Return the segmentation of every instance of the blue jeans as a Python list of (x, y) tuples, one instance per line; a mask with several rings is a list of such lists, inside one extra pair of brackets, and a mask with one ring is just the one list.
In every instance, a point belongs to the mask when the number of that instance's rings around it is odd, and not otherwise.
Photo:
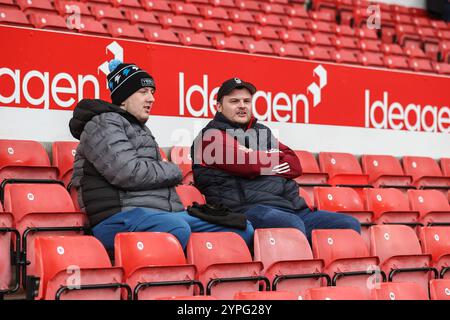
[(248, 221), (246, 230), (233, 229), (209, 223), (205, 221), (190, 215), (185, 211), (177, 212), (168, 212), (145, 208), (136, 208), (129, 211), (121, 212), (114, 215), (103, 221), (92, 228), (93, 235), (103, 243), (107, 250), (114, 250), (114, 238), (117, 233), (126, 232), (167, 232), (173, 234), (179, 241), (184, 250), (188, 242), (191, 232), (234, 232), (240, 235), (245, 241), (250, 248), (252, 246), (254, 229)]
[(298, 211), (294, 211), (277, 207), (262, 205), (255, 205), (246, 211), (245, 214), (255, 229), (262, 228), (296, 228), (305, 234), (311, 245), (311, 234), (313, 229), (352, 229), (360, 233), (361, 231), (361, 227), (358, 220), (348, 215), (322, 210), (312, 211), (308, 208)]

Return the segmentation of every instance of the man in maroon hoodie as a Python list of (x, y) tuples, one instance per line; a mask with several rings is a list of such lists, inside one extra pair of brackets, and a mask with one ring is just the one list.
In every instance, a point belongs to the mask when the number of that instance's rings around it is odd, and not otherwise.
[(222, 204), (237, 212), (244, 213), (255, 228), (297, 228), (311, 240), (311, 230), (316, 229), (353, 229), (360, 233), (360, 223), (351, 216), (325, 211), (311, 211), (303, 198), (299, 196), (299, 187), (293, 179), (302, 174), (300, 163), (295, 153), (287, 146), (276, 139), (269, 128), (259, 123), (252, 115), (252, 96), (257, 91), (253, 85), (238, 78), (232, 78), (223, 83), (217, 94), (217, 113), (196, 138), (192, 146), (194, 184), (205, 196), (208, 203)]

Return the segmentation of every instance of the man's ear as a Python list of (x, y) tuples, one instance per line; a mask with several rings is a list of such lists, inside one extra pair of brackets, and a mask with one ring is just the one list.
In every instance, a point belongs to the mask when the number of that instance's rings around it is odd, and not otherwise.
[(218, 112), (222, 112), (223, 108), (222, 104), (219, 102), (216, 103), (217, 109)]

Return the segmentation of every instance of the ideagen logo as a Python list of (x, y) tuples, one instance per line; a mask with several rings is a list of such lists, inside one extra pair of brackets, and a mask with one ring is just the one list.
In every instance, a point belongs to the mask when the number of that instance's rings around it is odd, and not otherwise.
[[(108, 51), (112, 53), (114, 55), (114, 59), (121, 60), (119, 61), (124, 61), (124, 51), (122, 47), (115, 41), (111, 43), (106, 47), (106, 54), (108, 54)], [(109, 61), (104, 61), (98, 68), (98, 70), (104, 73), (105, 77), (110, 73), (109, 68)], [(107, 82), (105, 82), (106, 88), (108, 88), (107, 86)]]
[[(253, 96), (252, 105), (252, 109), (254, 116), (260, 120), (265, 121), (304, 123), (309, 123), (309, 117), (310, 101), (305, 93), (288, 94), (284, 92), (279, 92), (273, 93), (270, 91), (259, 90)], [(179, 83), (179, 115), (185, 115), (195, 117), (212, 117), (216, 113), (215, 106), (215, 97), (220, 87), (215, 87), (209, 90), (209, 78), (207, 74), (203, 75), (202, 84), (193, 84), (186, 88), (185, 77), (184, 73), (180, 72), (178, 77)], [(315, 107), (322, 101), (322, 91), (327, 84), (327, 71), (321, 64), (313, 70), (313, 74), (318, 76), (319, 83), (313, 82), (307, 87), (307, 91), (312, 95), (312, 106)], [(304, 115), (302, 119), (298, 114)], [(195, 93), (196, 97), (193, 97)]]

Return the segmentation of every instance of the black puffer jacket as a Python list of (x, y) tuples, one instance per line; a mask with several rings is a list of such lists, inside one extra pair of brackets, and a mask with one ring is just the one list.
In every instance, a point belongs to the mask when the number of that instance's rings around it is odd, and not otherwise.
[[(299, 188), (297, 184), (294, 180), (285, 178), (277, 175), (262, 175), (252, 179), (242, 177), (228, 173), (226, 171), (193, 163), (194, 185), (205, 195), (207, 203), (220, 203), (230, 208), (236, 212), (244, 212), (251, 207), (257, 204), (275, 206), (295, 210), (307, 208), (306, 202), (299, 195)], [(195, 159), (195, 146), (199, 145), (203, 135), (208, 129), (217, 129), (223, 131), (233, 130), (240, 144), (245, 145), (245, 137), (240, 137), (238, 133), (239, 131), (243, 132), (239, 126), (227, 120), (222, 114), (218, 112), (212, 121), (210, 121), (197, 137), (191, 148), (191, 153), (192, 159)], [(250, 127), (254, 129), (257, 136), (258, 146), (258, 150), (264, 151), (270, 149), (275, 139), (271, 133), (269, 128), (264, 125), (257, 123), (255, 119)], [(260, 141), (260, 137), (267, 137), (267, 141)], [(265, 130), (264, 134), (260, 133)]]
[(159, 151), (159, 147), (149, 129), (129, 113), (115, 105), (99, 100), (81, 100), (75, 109), (69, 125), (72, 135), (80, 141), (75, 158), (72, 185), (77, 188), (80, 208), (87, 213), (92, 227), (116, 213), (138, 207), (152, 208), (167, 211), (182, 211), (183, 207), (174, 187), (181, 181), (181, 173), (177, 165), (169, 162), (162, 161)]

